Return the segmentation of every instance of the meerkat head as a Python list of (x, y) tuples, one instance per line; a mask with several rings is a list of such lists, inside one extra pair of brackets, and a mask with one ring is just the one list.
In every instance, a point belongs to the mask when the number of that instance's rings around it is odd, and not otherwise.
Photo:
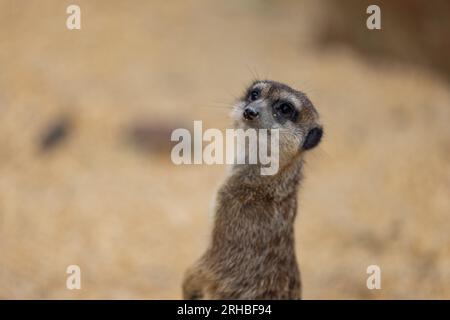
[(296, 90), (284, 84), (278, 82), (267, 80), (253, 82), (246, 90), (235, 106), (232, 115), (235, 127), (245, 129), (251, 128), (260, 129), (279, 129), (280, 144), (280, 157), (287, 159), (303, 152), (311, 149), (318, 145), (322, 137), (323, 131), (322, 127), (319, 123), (319, 117), (315, 108), (312, 103), (304, 93)]

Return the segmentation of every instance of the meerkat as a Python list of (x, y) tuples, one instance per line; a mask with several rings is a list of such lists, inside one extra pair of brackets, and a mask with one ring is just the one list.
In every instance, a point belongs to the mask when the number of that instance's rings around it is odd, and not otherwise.
[(297, 209), (297, 192), (302, 175), (301, 171), (305, 152), (317, 146), (321, 140), (323, 132), (318, 113), (312, 103), (304, 93), (279, 82), (265, 80), (252, 83), (233, 108), (232, 116), (235, 128), (279, 129), (279, 171), (273, 175), (261, 175), (257, 165), (233, 165), (228, 176), (216, 194), (214, 213), (214, 223), (211, 240), (205, 253), (185, 274), (182, 287), (184, 299), (301, 299), (301, 286), (300, 273), (295, 254), (294, 225)]

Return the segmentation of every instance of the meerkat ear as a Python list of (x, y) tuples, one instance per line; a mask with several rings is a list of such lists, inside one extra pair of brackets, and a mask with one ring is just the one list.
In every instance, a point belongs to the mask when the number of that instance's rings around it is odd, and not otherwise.
[(308, 150), (313, 148), (317, 146), (321, 140), (323, 133), (323, 129), (320, 127), (313, 127), (308, 133), (303, 144), (303, 148), (304, 150)]

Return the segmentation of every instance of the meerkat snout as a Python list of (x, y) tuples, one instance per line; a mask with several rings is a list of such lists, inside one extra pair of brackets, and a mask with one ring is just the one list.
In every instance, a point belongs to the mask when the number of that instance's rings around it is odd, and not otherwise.
[(255, 108), (251, 106), (246, 106), (248, 107), (245, 107), (243, 114), (244, 119), (247, 120), (252, 120), (256, 119), (259, 115), (259, 111), (255, 109)]

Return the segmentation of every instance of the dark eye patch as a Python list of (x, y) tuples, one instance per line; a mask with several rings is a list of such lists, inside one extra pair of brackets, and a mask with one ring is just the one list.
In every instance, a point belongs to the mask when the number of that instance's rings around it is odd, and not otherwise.
[(261, 90), (259, 89), (251, 89), (249, 93), (248, 98), (250, 101), (254, 101), (260, 98), (261, 92)]
[(298, 112), (294, 105), (292, 103), (285, 101), (277, 101), (273, 106), (273, 114), (276, 119), (281, 123), (285, 123), (288, 120), (295, 122), (298, 116)]
[(295, 110), (294, 108), (291, 104), (287, 103), (281, 103), (279, 107), (279, 110), (281, 114), (286, 117), (290, 117)]

